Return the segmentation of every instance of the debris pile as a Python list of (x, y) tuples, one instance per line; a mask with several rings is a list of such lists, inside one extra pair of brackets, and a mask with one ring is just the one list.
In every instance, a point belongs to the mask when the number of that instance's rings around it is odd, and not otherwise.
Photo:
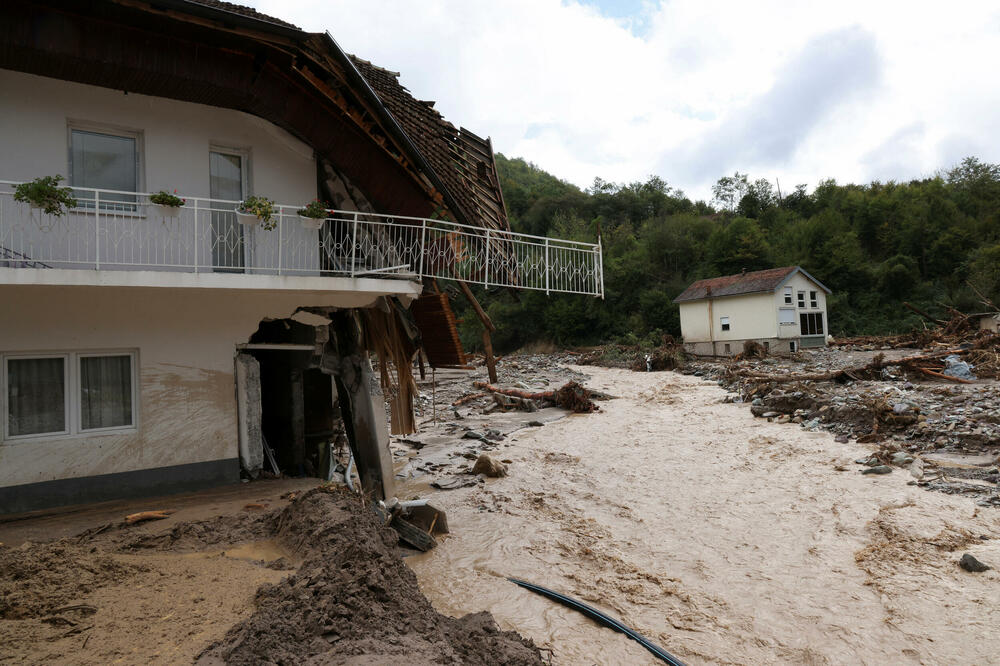
[(626, 368), (636, 371), (656, 371), (673, 370), (683, 367), (686, 358), (682, 346), (671, 335), (664, 335), (659, 346), (650, 349), (639, 345), (609, 344), (583, 351), (577, 362), (581, 365), (594, 365), (603, 367)]
[[(998, 336), (976, 334), (965, 344), (937, 333), (930, 349), (859, 349), (842, 345), (778, 357), (701, 360), (690, 362), (685, 372), (714, 380), (734, 394), (726, 400), (749, 404), (753, 415), (780, 423), (795, 423), (808, 430), (830, 430), (843, 442), (851, 438), (876, 447), (863, 469), (868, 474), (887, 473), (898, 467), (910, 467), (916, 461), (923, 465), (924, 474), (914, 475), (913, 484), (942, 492), (967, 494), (983, 505), (1000, 505), (996, 484), (996, 458), (1000, 451), (1000, 384), (991, 379), (997, 373)], [(938, 453), (977, 458), (975, 465), (945, 465), (932, 457)]]

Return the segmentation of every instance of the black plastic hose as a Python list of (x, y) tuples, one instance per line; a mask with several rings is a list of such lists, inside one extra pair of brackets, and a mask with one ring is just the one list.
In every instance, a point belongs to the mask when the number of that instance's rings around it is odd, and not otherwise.
[(615, 619), (590, 606), (562, 594), (532, 583), (514, 578), (508, 578), (509, 581), (527, 589), (557, 601), (580, 612), (603, 625), (621, 633), (636, 641), (661, 660), (673, 666), (685, 666), (684, 663), (644, 637)]

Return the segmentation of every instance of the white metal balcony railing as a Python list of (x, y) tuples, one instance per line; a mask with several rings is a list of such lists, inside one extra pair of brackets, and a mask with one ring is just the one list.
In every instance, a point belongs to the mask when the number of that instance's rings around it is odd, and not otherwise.
[(74, 187), (77, 206), (56, 217), (13, 199), (14, 182), (0, 181), (0, 267), (241, 273), (263, 275), (390, 277), (415, 280), (425, 277), (461, 280), (482, 285), (604, 296), (601, 245), (478, 228), (440, 220), (332, 210), (319, 229), (307, 228), (295, 211), (302, 206), (278, 205), (273, 230), (240, 223), (235, 210), (238, 202), (186, 197), (186, 206), (168, 209), (149, 203), (148, 194)]

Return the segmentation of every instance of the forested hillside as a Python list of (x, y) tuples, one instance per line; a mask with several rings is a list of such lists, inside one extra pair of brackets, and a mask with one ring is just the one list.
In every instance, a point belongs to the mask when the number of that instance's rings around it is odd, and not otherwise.
[[(943, 313), (943, 303), (967, 311), (983, 311), (983, 305), (969, 284), (1000, 303), (1000, 167), (970, 158), (930, 179), (845, 186), (827, 179), (811, 190), (803, 184), (779, 196), (770, 182), (742, 174), (721, 178), (713, 188), (713, 202), (694, 202), (659, 178), (623, 185), (598, 180), (584, 191), (520, 159), (496, 158), (513, 231), (590, 241), (603, 237), (606, 299), (497, 290), (477, 291), (499, 329), (494, 342), (499, 351), (508, 351), (532, 342), (548, 341), (561, 345), (586, 345), (609, 341), (655, 341), (665, 333), (680, 335), (678, 310), (671, 300), (695, 279), (783, 265), (800, 265), (834, 290), (829, 303), (830, 331), (835, 335), (879, 334), (904, 331), (922, 325), (918, 317), (901, 305), (906, 300), (933, 313)], [(480, 346), (476, 316), (465, 316), (462, 339), (471, 349)], [(455, 298), (454, 303), (463, 311), (466, 304)]]

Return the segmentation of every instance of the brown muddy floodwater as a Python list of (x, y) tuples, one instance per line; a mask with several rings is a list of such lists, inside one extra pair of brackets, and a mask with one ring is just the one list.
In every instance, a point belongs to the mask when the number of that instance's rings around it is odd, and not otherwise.
[(1000, 566), (1000, 513), (963, 499), (906, 486), (910, 474), (898, 469), (889, 476), (862, 476), (852, 461), (868, 451), (861, 445), (835, 443), (831, 435), (752, 418), (745, 405), (722, 404), (723, 391), (715, 385), (675, 373), (646, 373), (578, 367), (594, 377), (587, 385), (620, 396), (591, 415), (574, 415), (550, 425), (516, 432), (495, 455), (510, 460), (510, 476), (478, 487), (429, 494), (425, 488), (399, 488), (401, 497), (419, 493), (446, 508), (452, 531), (433, 552), (407, 559), (436, 609), (451, 615), (490, 610), (504, 629), (514, 629), (552, 651), (554, 664), (661, 664), (637, 644), (563, 607), (505, 581), (516, 576), (576, 597), (612, 614), (690, 664), (801, 663), (813, 664), (1000, 663), (1000, 575), (994, 570), (972, 575), (957, 566), (964, 551), (995, 567)]

